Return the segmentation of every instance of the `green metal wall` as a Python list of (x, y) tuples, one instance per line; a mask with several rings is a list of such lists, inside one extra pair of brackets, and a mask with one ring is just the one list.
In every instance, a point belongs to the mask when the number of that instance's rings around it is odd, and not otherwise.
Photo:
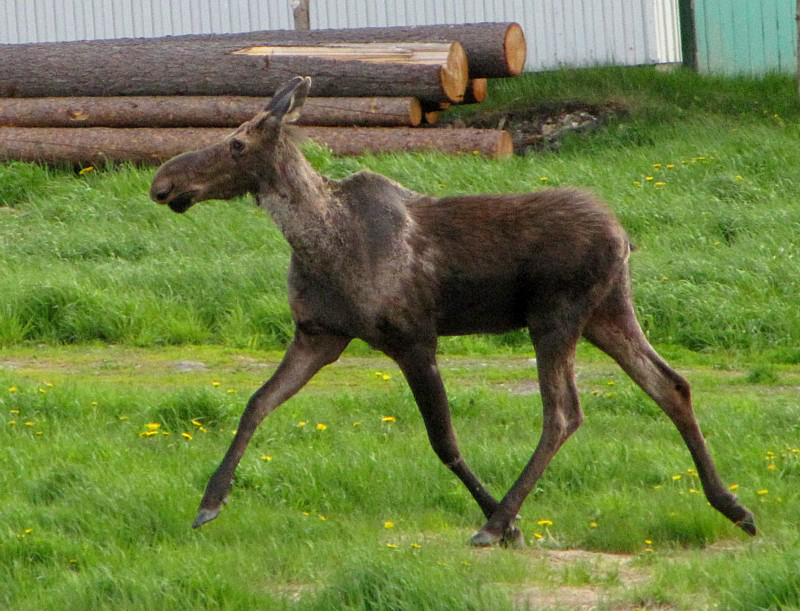
[(797, 0), (694, 0), (695, 59), (697, 68), (701, 73), (762, 75), (768, 72), (780, 72), (795, 73), (797, 69), (797, 41), (798, 29), (796, 20)]

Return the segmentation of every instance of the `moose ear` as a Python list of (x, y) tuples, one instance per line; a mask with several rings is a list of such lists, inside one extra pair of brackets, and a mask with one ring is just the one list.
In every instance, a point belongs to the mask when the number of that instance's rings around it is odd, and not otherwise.
[(277, 92), (274, 95), (264, 110), (269, 113), (272, 118), (283, 123), (290, 123), (296, 121), (299, 117), (299, 112), (310, 89), (311, 83), (310, 77), (301, 77), (297, 76), (289, 81)]

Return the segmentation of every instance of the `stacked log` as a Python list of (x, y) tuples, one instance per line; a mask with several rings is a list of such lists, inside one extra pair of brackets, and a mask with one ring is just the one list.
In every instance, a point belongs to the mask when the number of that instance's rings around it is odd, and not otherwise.
[(337, 154), (421, 150), (475, 152), (495, 158), (511, 154), (507, 132), (419, 129), (436, 123), (439, 111), (453, 104), (482, 102), (486, 95), (486, 79), (519, 75), (526, 55), (522, 30), (516, 23), (457, 25), (345, 30), (271, 31), (216, 35), (194, 35), (157, 38), (0, 45), (0, 160), (17, 159), (85, 164), (103, 160), (154, 163), (185, 150), (199, 148), (217, 140), (261, 110), (270, 96), (290, 77), (299, 74), (312, 76), (313, 85), (299, 122), (302, 133), (329, 146)]

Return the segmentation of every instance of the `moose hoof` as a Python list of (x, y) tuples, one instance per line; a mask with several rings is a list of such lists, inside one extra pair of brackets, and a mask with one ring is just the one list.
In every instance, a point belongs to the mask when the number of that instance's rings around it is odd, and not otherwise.
[(483, 529), (474, 535), (471, 540), (472, 545), (478, 547), (491, 547), (499, 544), (504, 547), (519, 548), (524, 547), (524, 537), (519, 528), (514, 526), (509, 528), (501, 535), (488, 531)]
[(525, 547), (525, 542), (524, 537), (520, 529), (515, 526), (507, 529), (500, 541), (501, 545), (505, 547), (513, 548), (517, 549)]
[(214, 519), (219, 515), (221, 507), (219, 507), (212, 509), (200, 508), (194, 521), (191, 527), (195, 529)]
[(471, 545), (478, 547), (491, 547), (497, 544), (501, 541), (501, 536), (496, 534), (491, 533), (484, 530), (481, 530), (472, 537), (470, 541)]
[(735, 524), (749, 535), (754, 536), (757, 534), (757, 531), (753, 514), (748, 510), (744, 509), (745, 513), (744, 517), (735, 522)]

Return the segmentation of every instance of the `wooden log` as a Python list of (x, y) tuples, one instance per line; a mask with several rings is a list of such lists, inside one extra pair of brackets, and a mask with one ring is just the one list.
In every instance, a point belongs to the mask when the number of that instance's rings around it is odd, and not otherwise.
[(288, 55), (274, 48), (230, 38), (189, 36), (151, 39), (129, 39), (0, 45), (0, 97), (117, 96), (148, 95), (231, 95), (270, 96), (291, 77), (299, 74), (311, 76), (314, 82), (311, 92), (315, 97), (373, 97), (377, 94), (388, 97), (413, 97), (436, 102), (462, 100), (467, 81), (467, 64), (463, 48), (457, 43), (420, 44), (354, 43), (345, 48), (324, 46)]
[[(138, 164), (157, 164), (185, 151), (203, 148), (221, 140), (231, 131), (223, 128), (32, 128), (1, 127), (0, 132), (0, 161), (19, 161), (82, 165), (110, 162), (130, 162)], [(353, 128), (301, 127), (297, 128), (303, 136), (329, 146), (334, 154), (347, 155), (394, 152), (437, 151), (448, 153), (478, 154), (493, 158), (508, 157), (514, 152), (509, 132), (498, 130), (463, 129)]]
[(488, 87), (487, 79), (471, 79), (469, 81), (461, 104), (475, 104), (482, 103), (485, 99), (487, 95)]
[[(526, 56), (526, 45), (524, 33), (520, 25), (514, 22), (468, 24), (344, 29), (324, 29), (301, 32), (281, 30), (212, 35), (213, 39), (228, 39), (239, 40), (250, 44), (293, 45), (313, 45), (363, 43), (376, 41), (399, 42), (436, 42), (457, 41), (464, 48), (469, 66), (469, 78), (493, 78), (518, 76), (524, 68)], [(189, 38), (200, 38), (200, 35), (188, 35)]]
[[(126, 96), (121, 97), (21, 98), (0, 98), (0, 126), (33, 127), (235, 127), (248, 120), (263, 109), (269, 98), (233, 96)], [(337, 126), (418, 126), (422, 120), (422, 108), (417, 98), (309, 98), (298, 121), (298, 125)]]

